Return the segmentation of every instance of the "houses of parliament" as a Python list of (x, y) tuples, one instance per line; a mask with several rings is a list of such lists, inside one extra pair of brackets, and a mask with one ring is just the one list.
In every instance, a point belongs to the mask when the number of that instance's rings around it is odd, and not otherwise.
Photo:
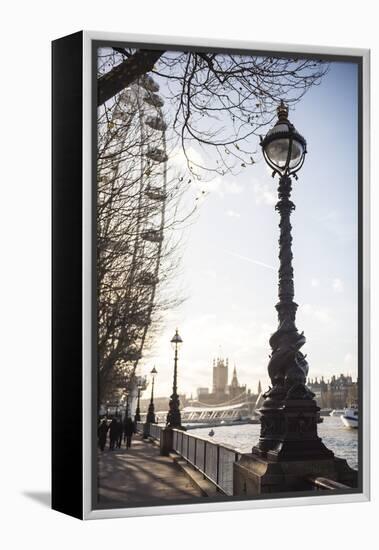
[[(241, 385), (238, 380), (236, 366), (234, 366), (231, 378), (229, 383), (229, 362), (228, 358), (217, 357), (213, 360), (212, 371), (213, 376), (212, 391), (207, 387), (199, 387), (197, 390), (197, 398), (193, 399), (191, 395), (190, 404), (193, 406), (209, 406), (234, 405), (245, 402), (250, 403), (256, 403), (257, 398), (261, 395), (262, 389), (260, 380), (256, 392), (252, 391), (245, 385)], [(315, 395), (316, 400), (321, 409), (331, 408), (332, 409), (338, 409), (343, 408), (352, 403), (356, 403), (358, 399), (358, 381), (353, 381), (351, 375), (340, 374), (338, 377), (333, 375), (330, 380), (326, 381), (322, 376), (320, 380), (316, 379), (308, 379), (307, 384), (310, 389)]]
[[(229, 375), (229, 362), (228, 358), (223, 358), (219, 357), (213, 360), (213, 377), (212, 392), (210, 392), (208, 387), (201, 387), (197, 389), (197, 401), (199, 404), (210, 405), (220, 405), (228, 403), (237, 404), (240, 402), (244, 402), (250, 398), (251, 394), (250, 390), (247, 389), (246, 385), (240, 385), (238, 380), (236, 366), (234, 366), (230, 382), (228, 385)], [(260, 390), (260, 382), (259, 384), (258, 393)]]

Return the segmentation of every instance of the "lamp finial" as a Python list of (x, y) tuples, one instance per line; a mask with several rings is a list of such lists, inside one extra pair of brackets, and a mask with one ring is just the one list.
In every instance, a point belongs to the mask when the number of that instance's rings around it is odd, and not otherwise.
[(283, 121), (288, 119), (288, 108), (283, 101), (282, 99), (277, 109), (277, 112), (279, 121)]

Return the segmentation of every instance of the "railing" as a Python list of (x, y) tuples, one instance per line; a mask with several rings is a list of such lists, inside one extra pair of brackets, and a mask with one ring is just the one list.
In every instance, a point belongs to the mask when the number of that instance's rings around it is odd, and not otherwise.
[(136, 428), (137, 432), (143, 433), (149, 437), (150, 437), (159, 441), (160, 439), (160, 433), (163, 427), (163, 426), (157, 424), (149, 423), (147, 424), (143, 422), (139, 421), (137, 422), (136, 423)]
[[(229, 496), (233, 496), (233, 473), (234, 463), (239, 460), (241, 454), (234, 448), (219, 444), (214, 443), (208, 440), (181, 430), (173, 429), (173, 451), (183, 458), (197, 470), (202, 473), (204, 477), (213, 483), (219, 491)], [(343, 490), (350, 489), (351, 487), (327, 478), (319, 476), (308, 476), (306, 481), (309, 483), (309, 487), (316, 491), (322, 491)], [(137, 431), (159, 441), (161, 431), (165, 426), (156, 424), (146, 424), (143, 422), (137, 422), (136, 427)]]
[(144, 426), (144, 422), (138, 421), (136, 423), (136, 428), (137, 432), (143, 432)]
[(154, 439), (160, 440), (160, 435), (162, 428), (163, 427), (157, 424), (149, 424), (149, 436), (153, 438)]
[(321, 477), (315, 477), (311, 476), (306, 479), (316, 491), (321, 490), (332, 490), (341, 489), (343, 490), (350, 489), (352, 488), (346, 485), (327, 478)]
[(230, 496), (233, 495), (233, 464), (239, 459), (240, 455), (236, 450), (228, 446), (216, 444), (198, 436), (191, 435), (187, 432), (173, 429), (173, 450), (199, 471), (217, 487), (219, 491)]

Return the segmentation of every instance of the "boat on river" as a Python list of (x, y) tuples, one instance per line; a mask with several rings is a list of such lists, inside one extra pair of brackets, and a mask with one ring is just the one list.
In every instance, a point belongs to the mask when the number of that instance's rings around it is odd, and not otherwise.
[(355, 405), (353, 405), (345, 409), (341, 417), (342, 422), (346, 427), (356, 429), (358, 428), (358, 407)]
[(330, 414), (330, 416), (335, 417), (339, 417), (343, 415), (344, 413), (344, 409), (333, 409)]

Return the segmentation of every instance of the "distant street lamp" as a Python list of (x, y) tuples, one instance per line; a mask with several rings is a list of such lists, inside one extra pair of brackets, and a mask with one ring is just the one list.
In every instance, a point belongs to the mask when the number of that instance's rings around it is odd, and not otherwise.
[(139, 422), (141, 421), (140, 410), (140, 403), (141, 389), (142, 387), (139, 382), (137, 388), (137, 404), (135, 414), (135, 422)]
[(154, 386), (155, 376), (157, 373), (157, 369), (156, 371), (155, 366), (151, 371), (152, 381), (151, 394), (151, 398), (146, 419), (147, 424), (148, 423), (156, 423), (155, 413), (154, 402)]
[(127, 389), (125, 392), (126, 397), (125, 412), (125, 416), (124, 418), (125, 420), (130, 416), (129, 411), (129, 392)]
[(265, 399), (261, 410), (261, 430), (259, 442), (253, 449), (253, 454), (273, 460), (301, 458), (323, 458), (333, 456), (332, 452), (327, 449), (317, 435), (317, 424), (319, 420), (319, 408), (314, 399), (314, 395), (306, 386), (306, 380), (309, 368), (305, 356), (300, 350), (306, 340), (303, 332), (299, 333), (295, 323), (296, 313), (298, 305), (294, 302), (294, 286), (292, 260), (292, 241), (290, 217), (295, 205), (290, 199), (292, 189), (290, 176), (297, 178), (296, 174), (303, 165), (306, 152), (306, 141), (297, 131), (288, 119), (288, 109), (282, 101), (278, 108), (278, 121), (261, 142), (264, 157), (267, 163), (273, 170), (273, 176), (279, 174), (278, 201), (275, 208), (280, 214), (279, 258), (280, 262), (278, 292), (279, 300), (275, 307), (278, 313), (278, 329), (271, 337), (269, 342), (272, 349), (268, 366), (268, 372), (273, 386), (263, 395)]
[(172, 394), (170, 398), (169, 407), (169, 411), (167, 417), (167, 426), (171, 428), (182, 428), (181, 423), (180, 404), (179, 397), (177, 391), (177, 372), (178, 354), (178, 350), (181, 345), (183, 341), (178, 332), (178, 330), (176, 330), (175, 334), (171, 340), (171, 343), (174, 350), (174, 367), (173, 386), (173, 390)]

